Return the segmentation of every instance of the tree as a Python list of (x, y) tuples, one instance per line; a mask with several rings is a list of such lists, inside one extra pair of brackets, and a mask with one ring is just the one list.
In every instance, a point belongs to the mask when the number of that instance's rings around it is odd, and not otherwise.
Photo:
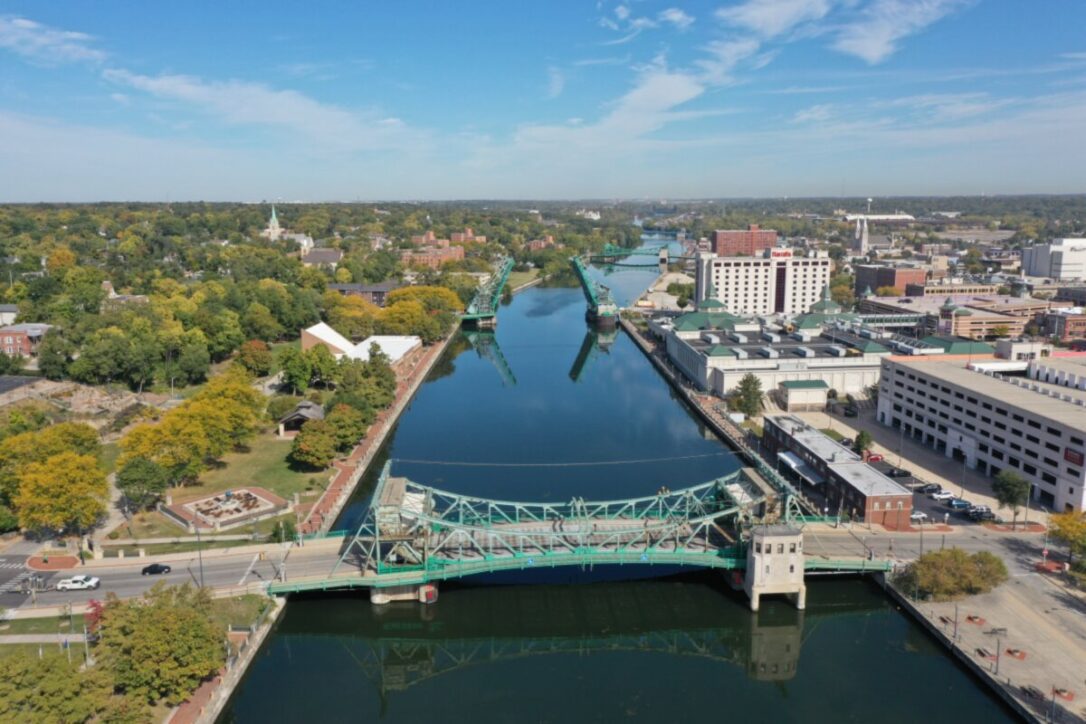
[(117, 472), (116, 479), (117, 486), (129, 501), (138, 509), (145, 509), (150, 507), (159, 499), (169, 486), (170, 478), (169, 472), (153, 461), (145, 458), (132, 458)]
[(23, 364), (23, 358), (17, 354), (8, 355), (7, 353), (0, 351), (0, 375), (10, 375), (17, 374), (22, 370)]
[(336, 382), (338, 369), (336, 360), (327, 347), (322, 344), (318, 344), (303, 353), (308, 361), (310, 372), (310, 382), (319, 384), (325, 387), (329, 387)]
[(878, 399), (879, 391), (879, 383), (877, 382), (870, 385), (866, 388), (869, 398), (873, 401), (877, 403)]
[(331, 412), (325, 417), (325, 421), (331, 427), (336, 439), (336, 446), (338, 450), (345, 451), (354, 447), (364, 436), (368, 425), (363, 413), (345, 404), (339, 404), (332, 408)]
[(267, 344), (261, 340), (255, 339), (246, 342), (240, 346), (237, 356), (237, 361), (249, 372), (258, 377), (268, 376), (274, 365), (274, 358)]
[(740, 379), (736, 393), (736, 408), (750, 418), (760, 413), (763, 407), (763, 393), (760, 379), (752, 373), (748, 373)]
[(880, 286), (875, 291), (876, 296), (885, 297), (899, 297), (903, 296), (903, 291), (899, 288), (891, 286)]
[(97, 716), (99, 721), (117, 721), (104, 716), (108, 707), (111, 691), (108, 672), (93, 667), (82, 672), (65, 658), (53, 655), (39, 659), (36, 653), (21, 652), (0, 658), (0, 720), (7, 722), (23, 722), (29, 724), (43, 724), (55, 722), (88, 722)]
[(311, 420), (303, 424), (293, 441), (290, 456), (292, 462), (314, 469), (322, 470), (328, 466), (335, 457), (337, 450), (337, 437), (334, 429), (328, 422), (321, 420)]
[(853, 451), (863, 456), (865, 451), (869, 450), (873, 442), (871, 435), (865, 430), (861, 430), (854, 439), (853, 446)]
[(286, 518), (273, 528), (269, 538), (269, 542), (281, 543), (292, 541), (297, 537), (297, 532), (294, 520), (291, 518)]
[(278, 365), (282, 373), (284, 383), (292, 389), (295, 395), (308, 389), (312, 375), (311, 359), (296, 347), (291, 346), (283, 349), (279, 354)]
[(984, 551), (971, 555), (958, 548), (949, 548), (943, 550), (928, 552), (906, 567), (895, 581), (898, 588), (907, 594), (930, 596), (937, 600), (951, 600), (966, 595), (984, 594), (1006, 581), (1008, 577), (1007, 568), (1001, 559), (989, 552)]
[(196, 590), (188, 584), (170, 588), (159, 582), (138, 601), (122, 601), (110, 593), (101, 616), (99, 648), (101, 663), (112, 672), (115, 685), (120, 690), (150, 703), (164, 700), (169, 704), (179, 703), (203, 681), (216, 674), (225, 662), (225, 630), (212, 620), (210, 595), (205, 589)]
[(284, 332), (283, 326), (277, 320), (267, 306), (254, 301), (247, 308), (241, 320), (243, 330), (249, 337), (265, 340), (273, 340), (282, 336)]
[(1007, 338), (1010, 334), (1010, 330), (1009, 326), (1005, 325), (996, 325), (991, 329), (991, 333), (992, 337), (999, 338)]
[(45, 462), (28, 464), (19, 474), (19, 490), (15, 500), (21, 527), (33, 530), (71, 530), (78, 533), (91, 527), (105, 511), (109, 490), (105, 475), (94, 456), (65, 452), (48, 458)]
[(1031, 483), (1012, 470), (1004, 469), (997, 474), (992, 485), (993, 491), (1001, 508), (1007, 507), (1011, 508), (1013, 516), (1012, 527), (1015, 527), (1019, 508), (1027, 502), (1032, 488)]
[(70, 452), (97, 457), (100, 450), (99, 436), (95, 429), (83, 423), (66, 422), (50, 426), (38, 431), (32, 431), (11, 436), (0, 442), (0, 499), (13, 501), (17, 493), (19, 476), (28, 464), (44, 461), (48, 458), (64, 452)]
[(1086, 556), (1086, 512), (1080, 511), (1070, 511), (1063, 513), (1054, 514), (1049, 517), (1050, 533), (1053, 538), (1064, 543), (1068, 546), (1072, 559), (1076, 556)]
[(39, 369), (46, 378), (53, 380), (61, 379), (67, 374), (68, 366), (76, 349), (63, 335), (58, 329), (52, 329), (46, 333), (38, 349), (38, 361)]
[(205, 379), (210, 368), (211, 356), (208, 345), (203, 334), (197, 329), (190, 332), (186, 332), (178, 354), (177, 366), (186, 382), (193, 384)]

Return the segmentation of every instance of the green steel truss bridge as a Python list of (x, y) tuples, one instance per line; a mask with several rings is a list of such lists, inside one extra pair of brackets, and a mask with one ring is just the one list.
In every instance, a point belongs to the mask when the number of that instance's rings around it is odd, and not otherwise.
[(465, 337), (480, 359), (484, 359), (491, 363), (498, 372), (505, 387), (511, 387), (516, 385), (516, 379), (510, 366), (503, 354), (494, 332), (490, 330), (464, 330)]
[(586, 317), (590, 322), (594, 322), (609, 326), (617, 324), (619, 309), (613, 299), (609, 288), (591, 277), (585, 264), (581, 257), (575, 256), (570, 259), (571, 266), (580, 284), (588, 306)]
[(603, 265), (607, 268), (614, 267), (633, 267), (644, 268), (655, 267), (677, 261), (683, 261), (694, 258), (681, 255), (677, 256), (669, 254), (670, 245), (666, 244), (652, 247), (626, 248), (607, 243), (599, 253), (592, 254), (588, 257), (589, 261)]
[(624, 564), (688, 565), (724, 569), (743, 568), (746, 555), (735, 542), (740, 519), (749, 519), (764, 496), (742, 471), (674, 492), (662, 487), (657, 495), (611, 501), (525, 502), (493, 500), (460, 495), (389, 475), (389, 462), (379, 477), (369, 509), (327, 578), (271, 584), (270, 593), (360, 587), (412, 586), (478, 574), (538, 568)]
[(502, 294), (514, 265), (513, 257), (503, 257), (495, 267), (495, 271), (489, 280), (478, 289), (472, 301), (461, 316), (462, 321), (474, 322), (479, 324), (494, 323)]

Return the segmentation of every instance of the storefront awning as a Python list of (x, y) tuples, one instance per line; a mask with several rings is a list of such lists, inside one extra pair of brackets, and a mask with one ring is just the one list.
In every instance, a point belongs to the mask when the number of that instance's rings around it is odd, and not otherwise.
[(790, 469), (805, 480), (812, 485), (819, 485), (825, 482), (824, 478), (799, 457), (790, 451), (778, 452), (778, 459)]

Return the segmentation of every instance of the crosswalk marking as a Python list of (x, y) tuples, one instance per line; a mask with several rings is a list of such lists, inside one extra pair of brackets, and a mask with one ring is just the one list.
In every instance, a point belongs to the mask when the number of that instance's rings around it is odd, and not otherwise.
[(31, 571), (24, 571), (24, 572), (0, 586), (0, 594), (9, 592), (18, 589), (23, 581), (31, 575)]
[(14, 562), (0, 561), (0, 569), (23, 569), (26, 565), (22, 562)]

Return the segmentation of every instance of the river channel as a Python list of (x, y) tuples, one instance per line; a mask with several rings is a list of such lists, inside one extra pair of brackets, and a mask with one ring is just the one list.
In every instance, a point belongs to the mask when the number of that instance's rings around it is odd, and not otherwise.
[[(528, 575), (443, 584), (437, 604), (372, 606), (364, 592), (295, 597), (255, 658), (219, 722), (653, 722), (732, 719), (751, 722), (988, 722), (1010, 720), (1013, 716), (867, 581), (824, 578), (809, 583), (807, 611), (798, 613), (786, 600), (764, 599), (760, 614), (750, 614), (745, 597), (728, 589), (719, 573), (705, 572), (634, 581), (620, 579), (660, 571), (557, 571), (540, 581)], [(653, 494), (663, 485), (676, 489), (726, 474), (739, 464), (727, 448), (704, 430), (623, 332), (600, 338), (587, 330), (580, 289), (535, 287), (519, 294), (501, 310), (495, 337), (458, 335), (404, 414), (337, 526), (350, 528), (366, 505), (376, 469), (391, 458), (393, 473), (442, 489), (509, 500), (611, 499)], [(625, 304), (656, 276), (652, 270), (624, 270), (603, 278)]]

